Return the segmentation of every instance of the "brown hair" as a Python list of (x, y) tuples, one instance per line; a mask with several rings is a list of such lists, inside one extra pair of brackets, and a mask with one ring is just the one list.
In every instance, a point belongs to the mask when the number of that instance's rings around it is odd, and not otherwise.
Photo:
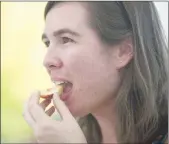
[[(119, 143), (149, 143), (164, 129), (160, 130), (163, 126), (160, 124), (164, 124), (165, 128), (168, 124), (168, 88), (167, 90), (169, 76), (168, 67), (168, 51), (163, 31), (156, 8), (153, 2), (121, 2), (111, 1), (109, 2), (81, 2), (88, 11), (89, 15), (88, 16), (91, 26), (96, 32), (100, 38), (100, 40), (110, 45), (121, 41), (127, 37), (132, 37), (134, 49), (134, 56), (130, 63), (126, 66), (122, 84), (116, 99), (116, 110), (118, 122), (117, 125), (117, 138)], [(98, 143), (102, 143), (102, 136), (101, 131), (96, 119), (90, 114), (78, 120), (78, 121), (89, 143), (93, 142)], [(61, 2), (48, 2), (45, 11), (45, 18), (48, 13), (54, 6)]]

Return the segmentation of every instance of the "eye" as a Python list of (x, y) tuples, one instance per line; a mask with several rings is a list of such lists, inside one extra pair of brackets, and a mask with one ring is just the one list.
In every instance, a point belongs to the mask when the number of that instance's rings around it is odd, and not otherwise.
[(50, 43), (50, 41), (44, 41), (45, 46), (48, 47), (49, 47)]
[(72, 43), (76, 42), (70, 38), (66, 37), (61, 37), (60, 43), (61, 42), (63, 44)]

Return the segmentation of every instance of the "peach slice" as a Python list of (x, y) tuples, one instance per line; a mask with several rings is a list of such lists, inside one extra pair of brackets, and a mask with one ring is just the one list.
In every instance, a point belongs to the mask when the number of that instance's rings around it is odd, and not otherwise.
[(56, 93), (60, 96), (62, 94), (63, 90), (63, 85), (56, 85), (55, 87), (40, 91), (40, 97), (43, 98), (47, 99), (47, 98), (51, 99), (52, 98), (54, 93)]

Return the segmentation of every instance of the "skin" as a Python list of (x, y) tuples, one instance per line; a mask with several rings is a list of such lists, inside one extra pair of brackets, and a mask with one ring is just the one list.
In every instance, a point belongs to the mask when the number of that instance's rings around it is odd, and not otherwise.
[[(47, 43), (48, 47), (47, 53), (44, 59), (44, 65), (48, 72), (51, 77), (56, 76), (65, 78), (73, 84), (72, 94), (68, 100), (64, 103), (72, 117), (83, 116), (92, 113), (95, 117), (100, 125), (102, 131), (103, 137), (103, 142), (117, 142), (114, 129), (116, 118), (115, 120), (114, 103), (114, 99), (115, 97), (121, 82), (119, 70), (125, 66), (129, 62), (132, 57), (132, 49), (131, 41), (127, 40), (115, 46), (110, 46), (103, 43), (99, 38), (94, 30), (89, 26), (87, 18), (87, 12), (85, 8), (80, 4), (75, 2), (66, 2), (58, 5), (51, 9), (47, 15), (45, 25), (44, 33), (42, 38), (44, 43)], [(68, 29), (72, 31), (77, 33), (77, 35), (73, 35), (69, 33), (63, 33), (59, 36), (56, 32), (64, 29)], [(80, 129), (77, 133), (81, 133)], [(45, 101), (40, 106), (44, 105)], [(63, 137), (66, 137), (65, 134), (63, 134)], [(27, 114), (28, 113), (29, 106), (27, 110)]]
[[(78, 3), (66, 3), (68, 4), (62, 3), (57, 6), (49, 12), (46, 18), (46, 23), (44, 32), (48, 38), (44, 38), (43, 41), (50, 41), (50, 44), (46, 56), (44, 60), (44, 65), (48, 71), (50, 76), (56, 75), (59, 77), (63, 77), (67, 79), (73, 83), (73, 92), (68, 102), (66, 103), (69, 109), (74, 116), (83, 116), (91, 112), (105, 102), (111, 100), (113, 94), (119, 83), (118, 73), (116, 69), (116, 60), (115, 52), (110, 53), (110, 51), (115, 51), (115, 48), (111, 49), (109, 48), (101, 42), (95, 32), (91, 29), (87, 23), (87, 14), (85, 9)], [(64, 28), (69, 29), (76, 32), (81, 36), (78, 37), (72, 36), (69, 34), (63, 34), (58, 38), (53, 36), (53, 32)], [(71, 39), (76, 42), (71, 42), (63, 43), (63, 37), (67, 37)], [(71, 18), (71, 23), (69, 22)]]

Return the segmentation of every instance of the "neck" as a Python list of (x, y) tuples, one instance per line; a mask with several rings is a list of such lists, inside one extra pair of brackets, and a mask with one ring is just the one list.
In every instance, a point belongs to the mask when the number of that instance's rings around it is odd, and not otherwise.
[(110, 102), (105, 103), (103, 106), (99, 107), (99, 109), (91, 114), (94, 116), (98, 123), (101, 129), (102, 135), (102, 143), (117, 143), (116, 135), (115, 130), (116, 122), (115, 118), (115, 114), (113, 106), (112, 101), (108, 101)]

